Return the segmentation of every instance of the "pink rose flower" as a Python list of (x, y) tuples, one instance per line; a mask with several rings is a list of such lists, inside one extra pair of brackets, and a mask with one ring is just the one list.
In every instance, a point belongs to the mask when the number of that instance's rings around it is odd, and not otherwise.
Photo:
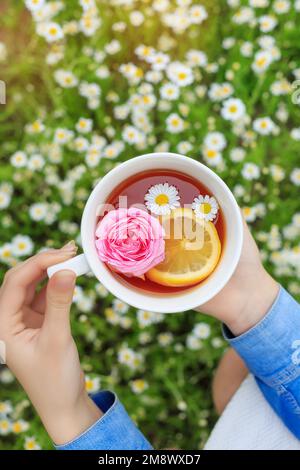
[(108, 212), (98, 224), (96, 230), (96, 247), (100, 260), (108, 264), (112, 269), (128, 276), (141, 276), (153, 267), (163, 261), (165, 256), (165, 243), (163, 237), (164, 234), (162, 226), (158, 220), (145, 211), (133, 207), (128, 209), (122, 208)]

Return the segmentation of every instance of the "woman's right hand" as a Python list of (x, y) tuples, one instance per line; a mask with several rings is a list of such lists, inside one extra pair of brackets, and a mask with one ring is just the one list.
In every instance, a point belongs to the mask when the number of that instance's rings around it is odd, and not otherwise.
[(279, 286), (273, 278), (267, 273), (262, 264), (257, 246), (253, 238), (245, 221), (244, 222), (244, 237), (241, 257), (237, 267), (232, 277), (223, 289), (212, 299), (208, 302), (198, 307), (197, 310), (215, 317), (227, 325), (234, 335), (239, 335), (248, 330), (260, 321), (265, 315), (277, 297), (279, 290)]

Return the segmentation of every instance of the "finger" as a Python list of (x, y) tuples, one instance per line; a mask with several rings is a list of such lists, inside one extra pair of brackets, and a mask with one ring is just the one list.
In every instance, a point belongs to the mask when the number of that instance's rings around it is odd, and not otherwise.
[(54, 264), (65, 261), (76, 254), (74, 250), (64, 249), (59, 250), (44, 252), (38, 254), (32, 257), (20, 265), (7, 272), (0, 293), (0, 310), (7, 316), (19, 310), (25, 301), (28, 287), (34, 282), (38, 282), (44, 275), (48, 267)]
[(46, 294), (47, 286), (46, 284), (34, 298), (31, 304), (31, 306), (32, 310), (33, 310), (41, 314), (42, 314), (45, 312), (46, 304)]
[(44, 316), (37, 312), (32, 310), (29, 306), (24, 309), (23, 319), (24, 323), (26, 329), (30, 328), (31, 329), (36, 329), (41, 328), (44, 320)]
[(28, 286), (26, 296), (24, 302), (25, 305), (31, 305), (34, 300), (36, 292), (37, 286), (40, 283), (47, 277), (47, 275), (45, 271), (42, 276), (35, 281), (34, 281)]
[(48, 282), (46, 294), (46, 309), (43, 327), (44, 332), (48, 334), (53, 335), (57, 338), (60, 338), (70, 334), (70, 324), (69, 315), (73, 297), (76, 275), (72, 270), (61, 270), (53, 275)]

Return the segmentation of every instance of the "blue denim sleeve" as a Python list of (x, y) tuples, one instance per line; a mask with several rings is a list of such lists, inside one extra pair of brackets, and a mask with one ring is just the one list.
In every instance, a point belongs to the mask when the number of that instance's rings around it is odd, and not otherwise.
[(269, 403), (274, 410), (293, 434), (300, 439), (300, 305), (281, 287), (277, 298), (266, 316), (254, 327), (238, 337), (234, 337), (227, 327), (223, 325), (223, 332), (225, 337), (236, 351), (243, 359), (254, 376), (262, 392)]
[(63, 445), (55, 446), (57, 450), (151, 450), (152, 447), (130, 418), (115, 394), (109, 391), (102, 391), (91, 396), (96, 405), (103, 411), (104, 415), (82, 434), (73, 440)]

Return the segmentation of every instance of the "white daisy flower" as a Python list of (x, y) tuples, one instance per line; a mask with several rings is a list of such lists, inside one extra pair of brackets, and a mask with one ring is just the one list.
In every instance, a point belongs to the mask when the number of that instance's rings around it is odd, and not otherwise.
[(219, 151), (223, 150), (226, 146), (226, 140), (223, 134), (219, 132), (212, 132), (208, 134), (207, 134), (204, 140), (204, 145), (209, 148)]
[(0, 191), (0, 209), (4, 209), (8, 207), (10, 203), (11, 199), (11, 195), (4, 191)]
[(256, 212), (256, 208), (255, 207), (251, 207), (247, 206), (242, 208), (242, 212), (247, 223), (248, 222), (254, 222), (257, 216)]
[(0, 416), (5, 416), (11, 413), (12, 413), (13, 409), (11, 403), (12, 402), (7, 401), (4, 401), (0, 402)]
[(262, 117), (264, 118), (259, 118), (253, 121), (253, 129), (258, 133), (262, 135), (267, 135), (271, 134), (274, 129), (275, 125), (273, 121), (268, 117)]
[(204, 67), (208, 64), (207, 56), (204, 52), (199, 50), (191, 49), (186, 54), (187, 61), (189, 66), (192, 67), (198, 66), (200, 67)]
[(166, 72), (169, 79), (174, 83), (180, 87), (183, 87), (191, 84), (194, 80), (192, 69), (188, 67), (180, 62), (176, 61), (169, 64), (167, 68), (167, 72)]
[(290, 179), (296, 186), (300, 186), (300, 168), (296, 168), (291, 172)]
[(126, 314), (129, 309), (129, 305), (121, 300), (117, 298), (115, 298), (112, 303), (112, 306), (114, 310), (115, 311), (119, 314)]
[(251, 57), (251, 56), (253, 52), (253, 43), (249, 42), (250, 41), (246, 41), (241, 45), (240, 49), (241, 55), (245, 57)]
[(98, 391), (100, 388), (100, 379), (99, 377), (91, 378), (87, 375), (85, 377), (85, 388), (88, 393), (90, 393)]
[(25, 130), (30, 134), (38, 134), (42, 133), (45, 129), (45, 127), (41, 120), (39, 118), (32, 123), (29, 124), (25, 126)]
[(197, 324), (196, 324), (193, 329), (193, 335), (200, 339), (206, 339), (210, 336), (211, 330), (210, 326), (207, 323), (201, 322)]
[(185, 154), (191, 151), (193, 147), (191, 143), (188, 141), (183, 141), (178, 144), (177, 149), (180, 154)]
[(129, 365), (130, 367), (134, 363), (135, 355), (134, 351), (131, 349), (127, 347), (122, 347), (119, 352), (118, 355), (118, 361), (122, 364)]
[(89, 147), (89, 143), (87, 139), (83, 137), (77, 137), (74, 141), (74, 147), (77, 152), (85, 152)]
[(95, 16), (91, 16), (88, 11), (87, 14), (83, 15), (80, 20), (79, 23), (79, 29), (85, 36), (89, 37), (93, 36), (97, 29), (101, 26), (102, 22), (100, 18)]
[(140, 143), (143, 139), (143, 135), (138, 129), (133, 126), (129, 125), (126, 125), (122, 133), (122, 138), (123, 136), (124, 141), (130, 144), (136, 144)]
[(92, 130), (93, 124), (93, 123), (92, 119), (80, 118), (75, 126), (77, 131), (81, 133), (88, 133)]
[(254, 8), (265, 8), (269, 6), (269, 0), (249, 0), (249, 5)]
[(87, 165), (87, 166), (92, 167), (92, 168), (97, 166), (99, 163), (101, 159), (101, 151), (97, 146), (91, 145), (89, 148), (85, 157), (85, 161)]
[(10, 433), (11, 431), (11, 427), (12, 423), (11, 420), (5, 417), (6, 418), (0, 419), (0, 435), (6, 435)]
[(32, 254), (34, 245), (30, 237), (29, 237), (25, 235), (16, 235), (12, 240), (12, 251), (14, 256), (26, 256)]
[(239, 24), (243, 24), (250, 23), (254, 18), (255, 13), (254, 13), (253, 9), (245, 6), (246, 7), (242, 7), (233, 15), (232, 19), (234, 23)]
[(219, 207), (217, 202), (215, 198), (211, 196), (207, 195), (203, 196), (204, 195), (198, 195), (193, 201), (192, 206), (191, 206), (197, 216), (207, 221), (211, 221), (215, 219), (217, 215)]
[(160, 52), (159, 52), (149, 57), (149, 62), (151, 63), (152, 67), (152, 69), (157, 71), (164, 70), (169, 62), (170, 60), (169, 56), (167, 54)]
[(194, 24), (201, 24), (208, 16), (207, 12), (204, 6), (200, 5), (194, 5), (190, 8), (189, 13), (189, 15), (191, 23)]
[(10, 161), (13, 166), (17, 168), (21, 168), (26, 166), (27, 164), (27, 155), (22, 151), (17, 151), (11, 156)]
[(130, 385), (133, 392), (137, 394), (141, 393), (148, 388), (148, 385), (146, 381), (142, 379), (135, 379), (130, 382)]
[(99, 85), (95, 83), (81, 82), (79, 88), (79, 94), (84, 97), (90, 100), (97, 98), (99, 98), (101, 94), (101, 89)]
[(167, 117), (166, 122), (167, 126), (167, 130), (172, 133), (177, 133), (181, 132), (184, 128), (184, 122), (182, 118), (176, 113), (172, 113)]
[(274, 16), (264, 15), (258, 19), (258, 21), (260, 26), (260, 30), (265, 33), (272, 31), (276, 26), (278, 22), (276, 18)]
[(80, 6), (84, 9), (82, 10), (87, 11), (95, 7), (95, 1), (93, 0), (79, 0)]
[(187, 336), (186, 343), (187, 348), (191, 350), (198, 350), (202, 348), (203, 346), (201, 340), (192, 334), (191, 334)]
[(254, 61), (251, 67), (255, 73), (260, 74), (264, 72), (270, 65), (272, 63), (273, 59), (271, 52), (267, 50), (261, 50), (263, 51), (259, 51), (255, 54)]
[(161, 87), (160, 92), (161, 97), (164, 99), (172, 101), (178, 99), (180, 93), (179, 88), (178, 86), (172, 83), (166, 83)]
[(150, 188), (145, 196), (145, 204), (148, 210), (154, 214), (159, 215), (164, 215), (169, 214), (171, 210), (177, 208), (175, 207), (180, 207), (178, 191), (175, 187), (166, 183), (160, 183), (162, 184), (157, 184), (151, 187)]
[(273, 2), (273, 7), (274, 11), (278, 14), (282, 14), (286, 13), (290, 10), (291, 4), (289, 0), (275, 0), (274, 4)]
[(43, 31), (43, 35), (47, 42), (50, 43), (55, 42), (63, 38), (64, 36), (63, 30), (59, 24), (54, 22), (49, 22), (44, 25)]
[(13, 258), (12, 245), (11, 243), (6, 243), (0, 247), (0, 260), (7, 264), (9, 264), (9, 261)]
[(251, 163), (245, 163), (245, 164), (241, 172), (243, 177), (246, 179), (251, 181), (252, 180), (258, 179), (260, 175), (260, 169), (256, 164), (249, 162)]
[(44, 167), (45, 163), (45, 161), (42, 155), (38, 154), (33, 154), (29, 159), (28, 164), (28, 168), (31, 170), (35, 171), (40, 170)]
[(40, 450), (41, 448), (39, 444), (37, 442), (35, 437), (26, 437), (24, 446), (25, 450)]
[(34, 203), (36, 204), (32, 204), (29, 209), (29, 215), (32, 220), (36, 221), (40, 221), (44, 219), (46, 217), (47, 213), (48, 205), (45, 203)]
[(292, 139), (298, 141), (300, 141), (300, 127), (298, 128), (296, 128), (292, 129), (290, 134)]
[(57, 128), (54, 135), (54, 142), (62, 145), (68, 143), (72, 138), (74, 134), (72, 131), (64, 128)]
[(280, 182), (284, 179), (285, 175), (283, 168), (278, 165), (272, 164), (274, 165), (270, 165), (270, 173), (272, 177), (275, 182)]
[(246, 153), (244, 149), (240, 147), (236, 147), (236, 148), (231, 149), (230, 154), (230, 159), (234, 162), (240, 162), (245, 158), (246, 154)]
[(54, 77), (56, 81), (61, 87), (66, 88), (72, 88), (78, 85), (78, 80), (72, 72), (61, 69), (59, 69), (55, 71), (54, 76)]
[(28, 9), (33, 12), (34, 11), (36, 11), (42, 8), (45, 4), (45, 0), (25, 0), (25, 4)]
[(146, 327), (152, 324), (157, 323), (160, 317), (159, 318), (159, 314), (146, 310), (141, 310), (141, 309), (137, 311), (137, 318), (138, 322), (141, 327)]
[(157, 338), (159, 345), (163, 346), (167, 346), (171, 344), (173, 340), (173, 334), (169, 332), (166, 332), (158, 334)]
[(213, 83), (210, 87), (208, 94), (209, 98), (214, 102), (218, 102), (230, 97), (233, 93), (233, 88), (231, 84), (226, 82), (222, 83), (223, 84)]
[(15, 434), (19, 434), (28, 430), (29, 428), (29, 423), (22, 419), (21, 419), (14, 422), (13, 423), (11, 428), (13, 433)]
[(221, 164), (223, 159), (222, 158), (222, 154), (218, 151), (214, 149), (208, 148), (205, 147), (203, 150), (203, 155), (205, 162), (211, 166), (215, 167)]
[(221, 114), (224, 119), (231, 121), (236, 121), (238, 120), (245, 115), (246, 111), (245, 105), (244, 104), (240, 99), (234, 98), (228, 98), (223, 104), (223, 106), (221, 110)]

